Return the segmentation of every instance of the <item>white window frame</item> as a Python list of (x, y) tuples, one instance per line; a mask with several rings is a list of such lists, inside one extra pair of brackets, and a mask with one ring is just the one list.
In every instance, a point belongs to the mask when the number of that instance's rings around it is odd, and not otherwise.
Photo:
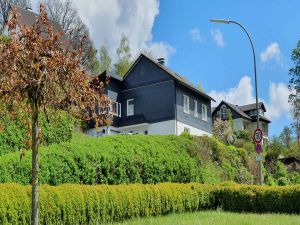
[[(127, 102), (127, 116), (131, 116), (134, 115), (134, 99), (128, 99)], [(133, 108), (132, 113), (129, 113), (129, 102), (132, 101), (133, 101)]]
[(207, 110), (207, 105), (203, 104), (202, 105), (202, 119), (203, 121), (207, 121), (207, 113), (208, 115)]
[[(189, 114), (190, 113), (189, 108), (189, 97), (187, 95), (183, 95), (183, 112)], [(187, 104), (185, 107), (185, 99), (187, 99)]]
[(198, 117), (198, 104), (197, 100), (194, 100), (194, 116), (197, 117)]
[[(110, 100), (109, 113), (116, 116), (118, 115), (118, 102), (114, 100)], [(114, 104), (116, 104), (116, 112), (114, 112), (112, 111), (113, 105)]]

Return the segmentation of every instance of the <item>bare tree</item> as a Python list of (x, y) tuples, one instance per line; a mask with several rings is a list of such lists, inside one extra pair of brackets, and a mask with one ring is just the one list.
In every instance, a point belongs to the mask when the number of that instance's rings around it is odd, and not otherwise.
[(19, 7), (22, 8), (30, 7), (30, 3), (29, 0), (0, 0), (0, 34), (2, 34), (4, 27), (8, 20), (8, 15), (10, 8), (11, 5), (14, 5)]
[(96, 57), (97, 52), (93, 46), (93, 44), (89, 36), (89, 30), (87, 26), (83, 22), (79, 16), (71, 1), (69, 0), (64, 1), (58, 0), (45, 0), (46, 10), (50, 19), (60, 24), (71, 43), (71, 46), (76, 47), (81, 40), (83, 36), (87, 37), (84, 40), (82, 44), (84, 53), (81, 60), (82, 64), (86, 66), (90, 73), (99, 73), (99, 63)]

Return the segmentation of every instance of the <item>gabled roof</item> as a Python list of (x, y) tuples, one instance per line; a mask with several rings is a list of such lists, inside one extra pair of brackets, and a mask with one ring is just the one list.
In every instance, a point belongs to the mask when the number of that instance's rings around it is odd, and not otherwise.
[[(241, 106), (238, 107), (243, 111), (247, 111), (254, 110), (256, 109), (256, 103), (252, 103), (254, 104), (250, 104)], [(262, 108), (266, 113), (266, 109), (263, 103), (264, 102), (259, 102), (258, 105), (259, 103), (259, 108)]]
[[(230, 108), (240, 115), (242, 117), (249, 120), (253, 121), (257, 117), (252, 117), (246, 114), (245, 112), (251, 110), (256, 109), (256, 103), (252, 104), (250, 104), (242, 106), (234, 105), (228, 102), (222, 100), (218, 106), (214, 108), (213, 107), (212, 114), (213, 114), (221, 107), (223, 103), (227, 105)], [(267, 118), (261, 115), (259, 116), (260, 120), (263, 120), (269, 123), (272, 122)], [(263, 103), (261, 102), (259, 102), (259, 107), (261, 107), (266, 111)]]
[(158, 67), (163, 70), (174, 79), (184, 86), (200, 95), (209, 99), (213, 101), (215, 101), (214, 99), (196, 87), (190, 82), (186, 79), (178, 74), (174, 72), (165, 66), (159, 63), (155, 60), (149, 57), (142, 53), (139, 56), (130, 68), (126, 73), (123, 79), (126, 79), (127, 76), (137, 64), (143, 57), (147, 59)]
[[(32, 26), (36, 21), (39, 16), (39, 15), (29, 10), (25, 9), (22, 8), (14, 5), (11, 5), (11, 9), (13, 7), (15, 7), (17, 11), (20, 15), (18, 19), (18, 21), (21, 25)], [(56, 21), (49, 20), (50, 25), (53, 27), (53, 31), (55, 32), (59, 32), (63, 31), (63, 30), (59, 23), (55, 22)]]
[(249, 120), (252, 120), (252, 118), (245, 113), (237, 106), (222, 100), (220, 104), (214, 109), (212, 113), (213, 113), (219, 109), (222, 105), (222, 104), (226, 104), (226, 105), (237, 113), (242, 117)]
[(112, 72), (110, 72), (106, 70), (104, 71), (98, 76), (99, 78), (103, 76), (106, 76), (108, 78), (112, 78), (122, 82), (123, 81), (123, 77), (120, 76)]

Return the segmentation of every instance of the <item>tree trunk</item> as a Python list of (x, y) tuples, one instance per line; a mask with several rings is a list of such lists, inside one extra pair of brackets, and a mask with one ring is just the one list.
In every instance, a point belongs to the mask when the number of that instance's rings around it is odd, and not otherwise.
[(33, 108), (32, 125), (32, 225), (38, 225), (38, 172), (39, 170), (38, 153), (38, 112), (39, 114), (38, 107), (38, 101), (39, 100), (35, 99), (33, 101), (33, 105), (32, 110)]

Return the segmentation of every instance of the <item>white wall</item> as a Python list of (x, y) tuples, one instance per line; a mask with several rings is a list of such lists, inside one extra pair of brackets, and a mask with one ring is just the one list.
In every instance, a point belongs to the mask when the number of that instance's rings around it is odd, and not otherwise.
[[(111, 135), (121, 133), (130, 133), (130, 132), (134, 133), (143, 134), (148, 130), (148, 134), (159, 134), (163, 135), (168, 134), (175, 134), (179, 135), (183, 132), (185, 127), (189, 128), (190, 132), (190, 134), (200, 136), (206, 135), (209, 136), (213, 135), (209, 133), (199, 129), (192, 126), (187, 125), (181, 122), (173, 120), (168, 120), (170, 121), (165, 121), (156, 123), (148, 124), (144, 123), (144, 124), (133, 125), (119, 128), (111, 127), (108, 128), (108, 134)], [(108, 135), (107, 134), (107, 128), (105, 127), (98, 127), (100, 128), (96, 128), (90, 129), (85, 133), (91, 136), (95, 136), (95, 137)], [(105, 133), (103, 133), (103, 128), (105, 131)], [(176, 130), (177, 128), (177, 132), (176, 134)]]
[(175, 134), (175, 120), (171, 120), (167, 121), (161, 122), (150, 124), (148, 132), (148, 134)]
[(119, 133), (131, 133), (129, 132), (135, 133), (144, 134), (144, 131), (148, 130), (149, 124), (144, 123), (142, 124), (132, 125), (130, 126), (120, 127), (117, 129), (121, 132)]
[(190, 130), (190, 134), (192, 135), (201, 136), (205, 135), (210, 136), (212, 136), (212, 134), (207, 132), (194, 127), (189, 125), (187, 125), (181, 122), (177, 121), (177, 135), (179, 135), (183, 132), (185, 127), (189, 129)]

